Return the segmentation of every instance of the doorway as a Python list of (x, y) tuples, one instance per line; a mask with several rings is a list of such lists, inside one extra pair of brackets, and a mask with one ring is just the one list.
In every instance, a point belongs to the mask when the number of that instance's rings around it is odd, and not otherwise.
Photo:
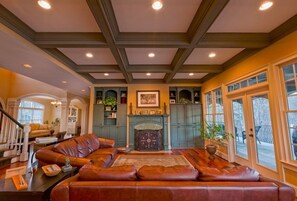
[(277, 168), (276, 163), (276, 158), (271, 117), (269, 99), (269, 95), (267, 91), (256, 92), (245, 92), (237, 95), (231, 98), (231, 103), (233, 122), (233, 126), (235, 134), (234, 143), (235, 162), (254, 168), (263, 174), (277, 179), (278, 175), (276, 173)]

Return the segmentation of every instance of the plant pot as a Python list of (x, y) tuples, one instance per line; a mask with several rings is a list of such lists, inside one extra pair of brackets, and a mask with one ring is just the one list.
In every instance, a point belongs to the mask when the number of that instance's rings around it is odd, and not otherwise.
[(208, 144), (210, 145), (206, 145), (206, 149), (209, 154), (209, 158), (210, 160), (214, 160), (215, 158), (215, 154), (217, 150), (217, 146), (216, 145)]

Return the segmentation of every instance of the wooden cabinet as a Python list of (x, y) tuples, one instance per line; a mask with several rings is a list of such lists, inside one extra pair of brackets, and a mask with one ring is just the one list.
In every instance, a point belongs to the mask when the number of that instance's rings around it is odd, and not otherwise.
[(192, 103), (196, 104), (200, 104), (200, 88), (196, 87), (170, 87), (169, 92), (170, 105), (171, 104), (179, 104), (177, 103), (184, 104), (188, 104)]
[[(117, 147), (121, 147), (126, 146), (127, 130), (127, 88), (95, 88), (95, 102), (93, 116), (93, 132), (100, 137), (108, 138), (110, 139), (114, 139)], [(115, 104), (112, 103), (113, 100), (115, 100)]]
[(171, 144), (172, 148), (184, 148), (203, 147), (203, 140), (200, 139), (200, 131), (199, 131), (202, 121), (202, 109), (200, 104), (170, 104), (170, 117), (171, 125), (170, 123), (171, 139)]

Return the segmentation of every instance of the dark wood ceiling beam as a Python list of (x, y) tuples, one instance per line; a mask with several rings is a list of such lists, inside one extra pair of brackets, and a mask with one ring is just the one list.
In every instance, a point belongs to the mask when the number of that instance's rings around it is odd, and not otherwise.
[(88, 73), (79, 73), (79, 75), (80, 75), (91, 82), (92, 83), (93, 83), (97, 80)]
[(14, 31), (20, 35), (24, 38), (31, 42), (33, 42), (33, 39), (35, 35), (35, 31), (17, 17), (3, 6), (4, 5), (0, 4), (0, 23), (4, 24), (6, 26), (10, 29)]
[(95, 79), (93, 82), (93, 84), (112, 84), (110, 85), (115, 84), (125, 84), (127, 83), (125, 79)]
[(202, 83), (201, 79), (172, 79), (170, 82), (170, 84), (181, 84), (179, 83), (188, 84), (202, 84)]
[(134, 79), (132, 83), (133, 84), (165, 84), (164, 80), (162, 79)]
[(297, 30), (297, 14), (296, 14), (285, 22), (273, 30), (269, 33), (272, 44), (273, 43), (282, 38)]
[(34, 41), (35, 45), (36, 45), (42, 48), (52, 48), (71, 47), (108, 47), (108, 46), (105, 39), (104, 38), (103, 34), (99, 33), (78, 33), (48, 32), (39, 32), (35, 34)]
[(206, 33), (204, 37), (200, 40), (196, 47), (207, 48), (258, 48), (262, 48), (268, 46), (270, 43), (270, 39), (269, 34), (265, 33)]
[(223, 71), (223, 67), (220, 65), (184, 65), (179, 69), (178, 73), (219, 73)]
[(121, 73), (120, 69), (119, 69), (118, 65), (78, 65), (76, 68), (76, 72), (81, 73)]
[(201, 79), (201, 81), (202, 83), (216, 76), (218, 74), (214, 73), (210, 73), (208, 74)]
[(187, 32), (191, 39), (191, 46), (188, 48), (177, 52), (174, 59), (174, 63), (172, 63), (173, 71), (172, 73), (166, 75), (165, 78), (165, 83), (169, 83), (173, 78), (175, 74), (183, 64), (191, 53), (195, 47), (197, 43), (201, 40), (207, 31), (224, 8), (230, 0), (219, 0), (221, 1), (213, 0), (204, 0), (199, 7), (192, 22), (188, 31), (189, 32)]
[(111, 2), (108, 0), (87, 0), (88, 5), (91, 11), (107, 42), (113, 55), (119, 66), (119, 67), (123, 74), (127, 83), (131, 82), (132, 78), (126, 71), (126, 67), (122, 59), (122, 56), (119, 51), (115, 44), (115, 40), (117, 36), (118, 32), (117, 24), (115, 18), (112, 7)]
[(172, 48), (170, 47), (179, 48), (183, 48), (188, 47), (190, 43), (187, 34), (183, 33), (119, 33), (117, 39), (116, 44), (118, 47), (127, 48), (139, 47), (143, 48), (150, 47), (156, 48), (161, 47), (159, 48), (165, 47)]
[(148, 73), (146, 72), (155, 73), (170, 73), (172, 71), (171, 66), (167, 65), (129, 65), (127, 68), (127, 72), (140, 73)]
[(58, 60), (71, 69), (75, 71), (76, 71), (77, 67), (77, 64), (75, 63), (61, 52), (57, 49), (53, 49), (49, 48), (47, 49), (43, 49), (44, 51)]

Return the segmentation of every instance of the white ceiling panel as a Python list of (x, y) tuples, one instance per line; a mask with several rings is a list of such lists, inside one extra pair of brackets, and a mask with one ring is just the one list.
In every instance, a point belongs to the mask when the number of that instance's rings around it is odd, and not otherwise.
[(151, 5), (153, 1), (149, 0), (111, 0), (115, 14), (118, 24), (120, 32), (185, 32), (187, 31), (194, 16), (202, 0), (162, 0), (163, 8), (157, 11), (153, 9)]
[(149, 76), (146, 75), (146, 73), (132, 73), (133, 78), (136, 79), (163, 79), (165, 75), (165, 73), (151, 73), (151, 75)]
[[(172, 60), (174, 57), (177, 51), (177, 48), (126, 48), (126, 53), (130, 64), (171, 64)], [(154, 53), (155, 55), (156, 56), (152, 58), (148, 57), (149, 52), (150, 53)]]
[[(102, 64), (102, 65), (106, 64), (107, 65), (116, 64), (116, 61), (113, 56), (110, 50), (111, 49), (105, 48), (58, 48), (62, 53), (79, 65), (96, 65)], [(86, 53), (92, 53), (94, 57), (90, 58), (86, 57)]]
[(207, 76), (207, 73), (194, 73), (194, 75), (190, 76), (189, 73), (176, 73), (173, 79), (199, 79), (203, 78), (206, 74)]
[(34, 31), (39, 32), (99, 32), (100, 30), (95, 20), (92, 16), (92, 14), (85, 0), (50, 0), (52, 8), (48, 10), (43, 9), (38, 5), (37, 0), (1, 0), (1, 3), (9, 10), (13, 13), (25, 23), (31, 27)]
[[(234, 56), (241, 52), (244, 49), (242, 48), (196, 48), (187, 59), (184, 64), (222, 64), (233, 57)], [(212, 52), (216, 54), (216, 56), (217, 57), (209, 58), (209, 53), (213, 53)]]
[(123, 77), (122, 73), (109, 73), (109, 75), (107, 76), (104, 75), (104, 73), (89, 73), (93, 78), (98, 79), (124, 79), (124, 75)]
[(261, 3), (265, 1), (253, 0), (231, 0), (208, 31), (209, 32), (262, 32), (267, 33), (271, 31), (297, 13), (297, 0), (274, 0), (273, 6), (269, 9), (265, 11), (259, 11), (260, 2)]

